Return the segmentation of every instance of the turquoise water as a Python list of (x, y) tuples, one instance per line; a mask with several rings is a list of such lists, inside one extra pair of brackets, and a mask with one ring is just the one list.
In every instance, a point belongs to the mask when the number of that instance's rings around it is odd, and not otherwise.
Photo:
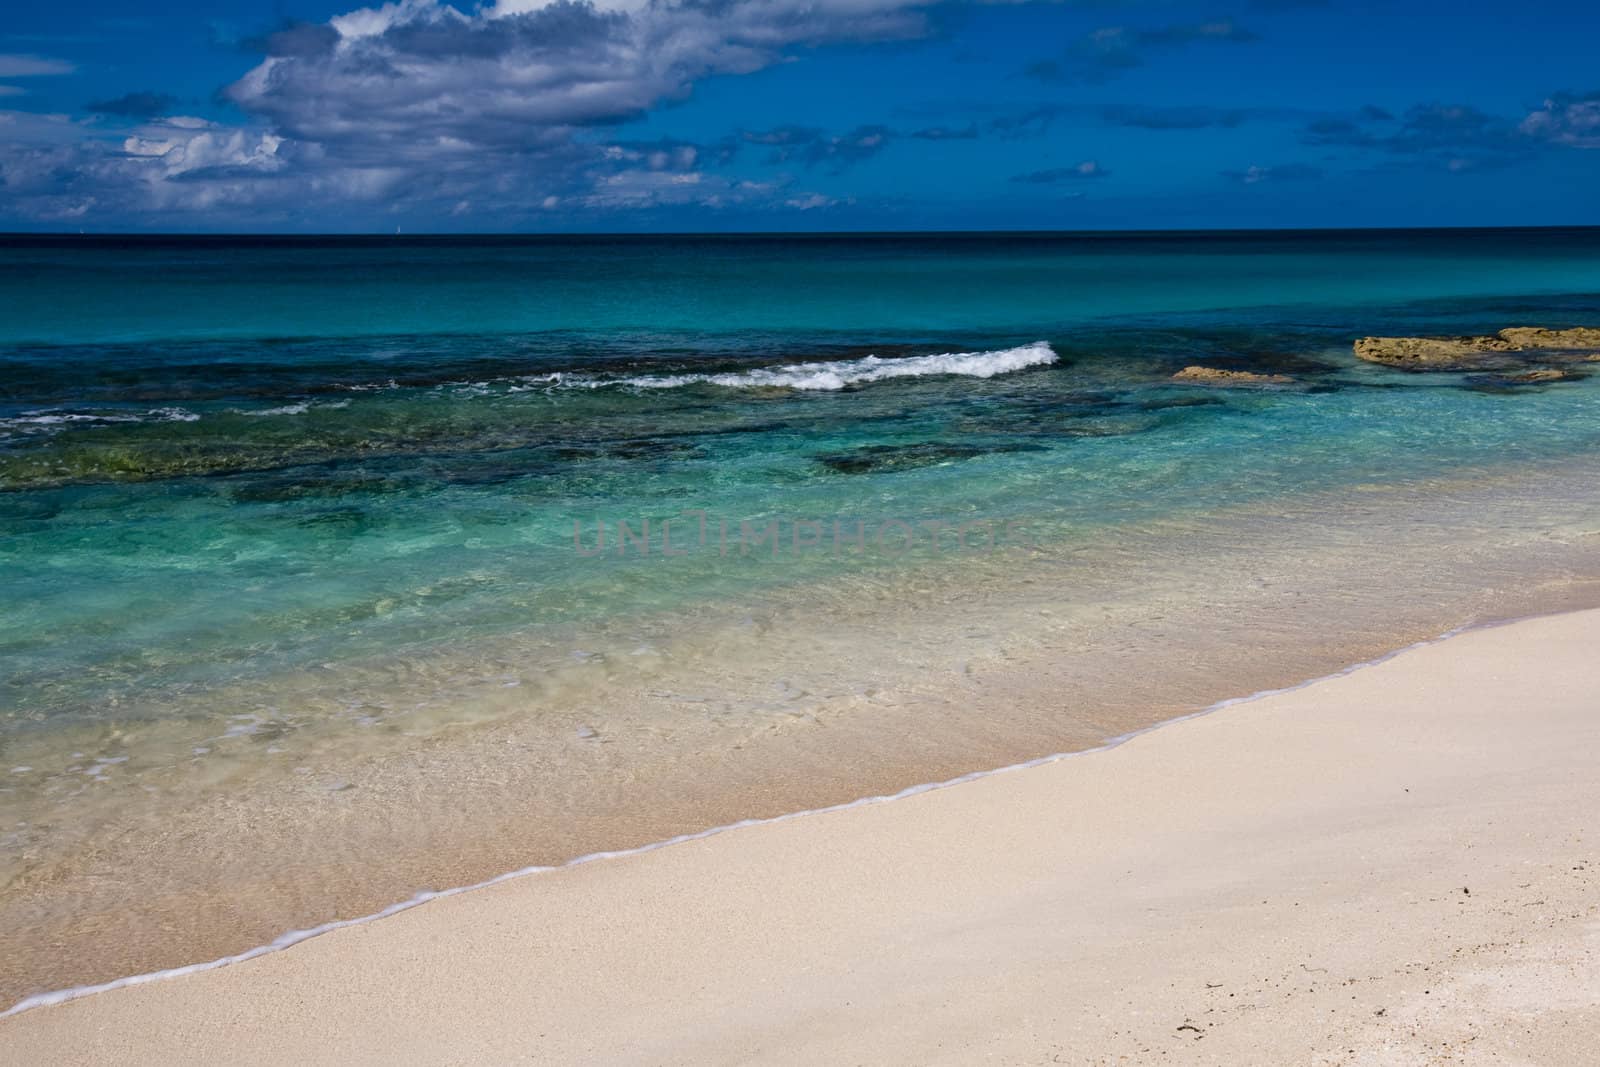
[[(1551, 353), (1563, 380), (1523, 382), (1499, 373), (1408, 373), (1357, 361), (1354, 338), (1600, 324), (1600, 230), (1565, 231), (591, 239), (0, 239), (0, 999), (244, 951), (290, 930), (375, 911), (415, 892), (747, 818), (809, 808), (1100, 742), (1198, 706), (1327, 672), (1472, 620), (1592, 600), (1600, 542), (1600, 364)], [(1278, 376), (1272, 383), (1225, 387), (1173, 381), (1189, 365)]]
[[(928, 565), (939, 553), (1054, 538), (1295, 493), (1554, 459), (1595, 448), (1600, 426), (1594, 381), (1518, 386), (1468, 375), (1411, 375), (1355, 362), (1349, 342), (1366, 333), (1454, 333), (1600, 322), (1600, 231), (1357, 233), (1353, 234), (453, 240), (8, 240), (0, 246), (0, 547), (8, 609), (0, 623), (0, 735), (157, 709), (165, 697), (346, 660), (421, 654), (491, 636), (548, 630), (581, 656), (584, 634), (706, 603), (753, 602), (838, 576)], [(1167, 380), (1192, 363), (1289, 375), (1295, 383), (1269, 389), (1204, 389)], [(739, 540), (777, 521), (781, 551)], [(650, 521), (652, 552), (618, 541), (619, 522), (636, 535)]]

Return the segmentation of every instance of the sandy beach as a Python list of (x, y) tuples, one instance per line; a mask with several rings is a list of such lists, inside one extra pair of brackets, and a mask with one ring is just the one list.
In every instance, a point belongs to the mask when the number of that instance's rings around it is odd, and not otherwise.
[(1324, 681), (1155, 729), (1111, 749), (993, 775), (896, 800), (744, 827), (682, 844), (520, 878), (327, 934), (256, 960), (26, 1011), (0, 1022), (0, 1051), (16, 1063), (581, 1063), (1587, 1063), (1600, 1043), (1600, 868), (1591, 816), (1600, 806), (1597, 775), (1600, 612), (1589, 611), (1472, 631)]
[(12, 6), (0, 57), (0, 1065), (1096, 1065), (1600, 1065), (1600, 91), (1592, 79), (1600, 6), (1414, 3), (1002, 0), (535, 0)]

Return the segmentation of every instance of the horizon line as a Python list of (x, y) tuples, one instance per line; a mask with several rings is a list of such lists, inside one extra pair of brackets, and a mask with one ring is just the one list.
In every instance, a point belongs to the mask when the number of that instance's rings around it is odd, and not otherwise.
[(1600, 223), (1576, 223), (1568, 224), (1509, 224), (1402, 226), (1398, 225), (1338, 226), (1109, 228), (982, 229), (978, 228), (818, 230), (679, 230), (419, 231), (412, 233), (377, 231), (171, 231), (113, 230), (89, 231), (41, 230), (0, 230), (0, 241), (22, 238), (102, 239), (113, 238), (179, 239), (446, 239), (479, 238), (514, 239), (564, 238), (713, 238), (759, 237), (810, 238), (934, 236), (1098, 236), (1336, 233), (1467, 232), (1600, 230)]

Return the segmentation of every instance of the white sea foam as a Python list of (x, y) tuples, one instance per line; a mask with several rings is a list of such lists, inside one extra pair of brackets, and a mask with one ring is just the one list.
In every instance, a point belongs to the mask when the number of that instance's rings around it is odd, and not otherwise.
[(260, 409), (230, 409), (233, 413), (253, 417), (263, 417), (301, 415), (315, 409), (341, 409), (349, 406), (349, 401), (344, 401), (316, 404), (306, 401), (276, 407)]
[[(45, 409), (24, 412), (15, 416), (0, 418), (0, 437), (51, 434), (71, 427), (86, 428), (124, 424), (190, 422), (200, 421), (203, 415), (181, 407), (169, 406), (141, 411), (73, 411)], [(299, 402), (265, 409), (227, 409), (234, 414), (255, 417), (265, 417), (301, 415), (313, 410), (348, 408), (348, 400), (326, 403)]]
[(935, 354), (887, 359), (872, 355), (855, 360), (831, 362), (812, 362), (757, 368), (746, 371), (707, 374), (650, 375), (617, 379), (593, 379), (580, 383), (590, 387), (622, 385), (640, 388), (672, 388), (695, 384), (708, 384), (731, 388), (788, 388), (800, 390), (834, 391), (853, 385), (898, 378), (933, 376), (960, 376), (989, 378), (1027, 368), (1057, 363), (1058, 356), (1047, 342), (1041, 341), (1013, 348), (988, 351)]
[[(986, 378), (1058, 362), (1058, 355), (1046, 341), (1039, 341), (1012, 348), (971, 352), (955, 352), (892, 358), (871, 355), (858, 359), (773, 365), (732, 372), (614, 376), (573, 371), (559, 371), (483, 381), (445, 382), (433, 388), (462, 397), (495, 395), (499, 386), (506, 393), (549, 392), (554, 390), (619, 388), (666, 389), (705, 384), (734, 389), (781, 388), (808, 391), (836, 391), (854, 385), (891, 379), (942, 376)], [(340, 385), (341, 390), (362, 392), (402, 389), (396, 380), (384, 382)], [(241, 414), (303, 414), (303, 404)]]
[(165, 407), (141, 412), (77, 412), (41, 409), (6, 418), (0, 418), (0, 431), (11, 431), (21, 433), (49, 433), (71, 425), (87, 426), (132, 423), (159, 422), (193, 422), (199, 420), (200, 415), (180, 407)]
[(4, 420), (7, 425), (20, 426), (34, 425), (48, 426), (84, 422), (134, 422), (140, 420), (135, 416), (99, 415), (93, 414), (41, 412), (27, 414)]

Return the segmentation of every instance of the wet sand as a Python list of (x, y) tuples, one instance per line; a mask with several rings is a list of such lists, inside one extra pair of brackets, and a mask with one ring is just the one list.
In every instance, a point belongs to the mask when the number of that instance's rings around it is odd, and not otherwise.
[(1249, 1063), (1588, 1062), (1600, 1034), (1600, 868), (1591, 815), (1600, 808), (1600, 668), (1593, 657), (1600, 612), (1587, 611), (1471, 631), (1329, 680), (1158, 728), (1116, 747), (884, 802), (735, 829), (696, 841), (520, 878), (335, 932), (250, 962), (34, 1009), (0, 1022), (0, 1042), (17, 1062), (246, 1062), (1029, 1063)]

